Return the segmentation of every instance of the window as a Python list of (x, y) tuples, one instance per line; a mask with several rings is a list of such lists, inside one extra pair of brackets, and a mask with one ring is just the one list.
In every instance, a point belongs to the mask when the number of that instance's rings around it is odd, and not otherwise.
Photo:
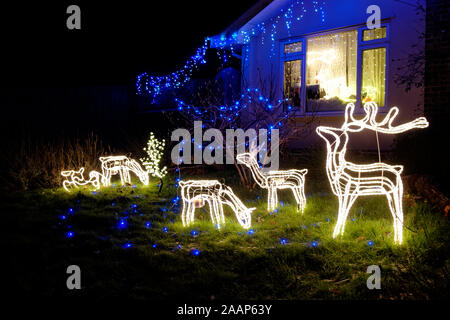
[(298, 60), (285, 61), (284, 64), (284, 98), (289, 100), (287, 102), (290, 106), (299, 108), (301, 105), (301, 64), (302, 60), (298, 59)]
[(363, 30), (363, 41), (368, 41), (373, 40), (386, 38), (386, 27), (382, 27), (380, 28)]
[(309, 38), (307, 41), (306, 66), (306, 112), (329, 111), (342, 111), (347, 103), (356, 101), (357, 78), (357, 30), (348, 31)]
[(362, 57), (362, 72), (361, 79), (362, 77), (361, 90), (361, 101), (364, 105), (365, 102), (373, 101), (376, 102), (378, 106), (382, 107), (385, 103), (385, 81), (386, 59), (386, 48), (383, 47), (378, 48), (363, 50)]
[(380, 108), (386, 106), (386, 87), (388, 56), (389, 25), (385, 23), (379, 28), (370, 30), (363, 26), (345, 30), (308, 36), (284, 43), (280, 48), (280, 55), (281, 59), (280, 70), (283, 74), (283, 95), (286, 100), (284, 106), (290, 106), (300, 111), (300, 114), (318, 112), (343, 112), (347, 103), (355, 103), (358, 107), (369, 101), (375, 101)]
[(284, 45), (284, 52), (285, 54), (289, 54), (294, 53), (301, 52), (302, 48), (302, 44), (301, 41), (299, 41), (297, 42), (289, 43)]

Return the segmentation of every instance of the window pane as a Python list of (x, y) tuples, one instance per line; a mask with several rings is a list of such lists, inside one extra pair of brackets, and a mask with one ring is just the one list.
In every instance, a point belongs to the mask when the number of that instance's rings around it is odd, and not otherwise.
[(301, 99), (300, 101), (301, 77), (301, 60), (295, 60), (289, 61), (284, 62), (284, 98), (287, 98), (289, 100), (287, 102), (289, 106), (296, 107), (300, 107)]
[(301, 46), (302, 43), (300, 42), (295, 42), (293, 43), (285, 44), (284, 47), (284, 53), (287, 54), (292, 53), (301, 52), (302, 47)]
[(386, 47), (373, 49), (363, 51), (362, 62), (362, 82), (361, 99), (362, 103), (372, 101), (376, 102), (380, 106), (384, 106), (385, 98), (385, 80), (386, 58)]
[(307, 112), (324, 111), (342, 111), (347, 103), (356, 101), (356, 81), (357, 49), (357, 30), (343, 32), (309, 38), (307, 44), (307, 65), (306, 74), (307, 108)]
[(363, 41), (368, 41), (378, 39), (386, 38), (386, 27), (382, 27), (380, 28), (372, 29), (363, 31)]

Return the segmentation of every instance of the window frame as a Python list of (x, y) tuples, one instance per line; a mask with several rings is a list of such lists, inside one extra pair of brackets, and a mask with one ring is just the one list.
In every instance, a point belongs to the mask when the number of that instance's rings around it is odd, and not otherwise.
[[(298, 109), (293, 107), (292, 112), (303, 114), (305, 111), (304, 98), (306, 94), (305, 87), (305, 80), (304, 80), (306, 69), (305, 56), (305, 46), (306, 42), (305, 38), (301, 37), (297, 37), (286, 41), (283, 41), (280, 50), (281, 63), (280, 64), (280, 72), (282, 85), (281, 86), (282, 99), (285, 100), (284, 93), (284, 77), (285, 79), (284, 70), (284, 63), (290, 61), (301, 60), (301, 71), (300, 106)], [(301, 42), (301, 51), (293, 53), (285, 53), (284, 48), (286, 44), (294, 43), (296, 42)], [(283, 102), (283, 107), (284, 109), (287, 103)]]
[[(357, 30), (357, 37), (356, 92), (355, 113), (363, 113), (363, 106), (361, 102), (362, 76), (362, 56), (364, 50), (382, 48), (386, 48), (385, 82), (385, 99), (383, 107), (379, 107), (382, 113), (387, 109), (389, 93), (388, 86), (390, 60), (389, 59), (389, 50), (390, 26), (388, 22), (383, 22), (380, 27), (386, 27), (386, 38), (363, 41), (363, 31), (368, 29), (366, 24), (335, 29), (317, 32), (281, 41), (280, 56), (281, 93), (281, 96), (284, 100), (284, 62), (296, 60), (301, 60), (301, 101), (300, 108), (292, 110), (294, 115), (303, 116), (310, 116), (314, 115), (325, 116), (341, 115), (346, 110), (338, 111), (326, 111), (306, 112), (306, 79), (307, 39), (319, 36)], [(302, 42), (301, 47), (301, 52), (291, 53), (284, 53), (284, 45), (296, 42)]]
[(363, 41), (363, 30), (369, 30), (366, 26), (360, 27), (358, 31), (358, 36), (357, 77), (357, 99), (355, 109), (360, 112), (362, 112), (363, 107), (361, 99), (362, 79), (362, 62), (363, 51), (372, 49), (383, 48), (384, 46), (386, 55), (385, 60), (385, 99), (383, 107), (379, 106), (379, 111), (384, 112), (388, 104), (388, 96), (389, 62), (389, 34), (390, 32), (388, 23), (382, 23), (379, 27), (386, 27), (386, 38)]

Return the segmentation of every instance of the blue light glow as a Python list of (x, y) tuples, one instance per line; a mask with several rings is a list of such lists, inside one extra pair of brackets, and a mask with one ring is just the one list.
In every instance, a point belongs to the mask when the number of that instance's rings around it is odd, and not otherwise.
[(119, 230), (124, 229), (128, 227), (128, 224), (126, 220), (124, 219), (120, 219), (117, 225), (117, 227)]
[(125, 243), (123, 246), (123, 248), (131, 248), (132, 246), (132, 244), (130, 243)]
[(66, 237), (69, 238), (70, 238), (74, 237), (74, 232), (72, 231), (70, 231), (66, 233)]

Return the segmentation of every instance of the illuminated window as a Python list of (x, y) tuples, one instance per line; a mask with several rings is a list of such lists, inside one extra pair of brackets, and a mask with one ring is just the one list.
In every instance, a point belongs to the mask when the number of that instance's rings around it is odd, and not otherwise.
[(379, 48), (364, 50), (362, 56), (362, 72), (361, 95), (361, 102), (364, 103), (372, 101), (376, 103), (380, 107), (385, 105), (385, 81), (386, 59), (386, 48), (384, 47)]
[(302, 44), (300, 40), (299, 42), (295, 42), (286, 44), (284, 46), (284, 52), (285, 54), (296, 53), (301, 52), (302, 48)]
[(386, 27), (382, 27), (380, 28), (372, 29), (363, 31), (363, 41), (368, 41), (373, 40), (386, 38)]
[(343, 111), (347, 103), (356, 101), (357, 73), (357, 30), (353, 30), (309, 38), (307, 41), (306, 70), (306, 112), (329, 111)]
[(287, 104), (293, 107), (300, 107), (301, 103), (301, 60), (284, 61), (284, 98), (288, 98)]

